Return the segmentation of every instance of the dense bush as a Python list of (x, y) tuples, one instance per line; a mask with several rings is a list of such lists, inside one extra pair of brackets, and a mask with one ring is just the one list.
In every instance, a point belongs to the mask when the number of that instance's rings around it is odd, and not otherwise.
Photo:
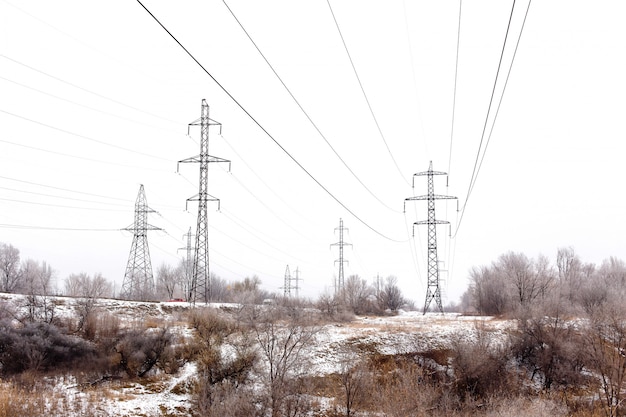
[(530, 379), (539, 381), (543, 389), (551, 389), (555, 384), (561, 387), (574, 386), (584, 383), (586, 378), (584, 370), (588, 357), (580, 332), (570, 323), (565, 322), (557, 317), (524, 318), (519, 320), (518, 331), (514, 336), (513, 353), (519, 364), (525, 367), (530, 373)]
[(93, 363), (98, 354), (93, 345), (75, 336), (66, 334), (54, 325), (43, 322), (27, 323), (22, 326), (14, 326), (9, 320), (1, 320), (0, 325), (0, 370), (2, 374), (9, 375), (27, 371), (40, 371), (63, 370), (74, 368), (83, 368), (87, 363)]
[[(195, 359), (198, 367), (198, 371), (194, 391), (194, 406), (201, 416), (219, 416), (256, 415), (257, 411), (255, 406), (254, 393), (245, 385), (257, 359), (256, 353), (247, 339), (245, 334), (236, 322), (225, 317), (218, 311), (211, 309), (203, 309), (192, 312), (190, 319), (191, 323), (196, 331), (195, 349)], [(225, 355), (224, 351), (230, 351), (231, 355)]]
[(483, 400), (496, 394), (514, 391), (513, 385), (509, 383), (511, 378), (507, 370), (507, 364), (509, 360), (509, 351), (508, 346), (502, 346), (494, 343), (489, 333), (483, 329), (478, 328), (476, 340), (470, 341), (457, 340), (453, 341), (452, 360), (454, 375), (453, 386), (460, 401)]
[(160, 329), (150, 329), (128, 330), (123, 333), (114, 347), (114, 351), (117, 353), (118, 359), (117, 363), (120, 369), (124, 371), (130, 378), (146, 376), (156, 365), (162, 363), (166, 358), (171, 361), (172, 336), (168, 328), (162, 328)]

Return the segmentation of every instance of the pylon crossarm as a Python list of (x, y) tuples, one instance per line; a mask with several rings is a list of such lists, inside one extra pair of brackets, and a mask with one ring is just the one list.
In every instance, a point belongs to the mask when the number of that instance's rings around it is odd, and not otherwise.
[(208, 156), (208, 161), (209, 163), (216, 162), (228, 162), (230, 165), (231, 161), (226, 159), (209, 155)]
[(411, 201), (420, 201), (434, 199), (434, 200), (451, 199), (456, 199), (458, 198), (454, 196), (442, 195), (435, 195), (437, 194), (430, 196), (429, 195), (425, 195), (410, 197), (405, 199), (405, 202), (410, 200)]
[(416, 173), (412, 176), (418, 176), (435, 175), (449, 175), (445, 172), (435, 171), (423, 171), (425, 172)]
[(195, 156), (181, 160), (177, 162), (178, 165), (182, 163), (200, 163), (201, 161), (201, 155), (197, 155)]
[(422, 221), (418, 221), (414, 222), (414, 225), (420, 225), (439, 224), (450, 224), (450, 222), (449, 221), (439, 220), (426, 220)]
[[(190, 127), (193, 126), (201, 126), (202, 124), (202, 117), (201, 117), (188, 124), (188, 134), (189, 136)], [(208, 118), (208, 125), (211, 126), (217, 125), (221, 127), (222, 125), (221, 123), (214, 120), (210, 118)], [(221, 134), (221, 129), (220, 132)]]

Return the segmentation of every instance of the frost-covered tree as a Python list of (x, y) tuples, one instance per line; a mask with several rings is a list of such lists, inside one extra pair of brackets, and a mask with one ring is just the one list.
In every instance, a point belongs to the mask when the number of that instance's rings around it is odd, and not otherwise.
[(20, 267), (20, 254), (18, 249), (9, 244), (0, 243), (0, 291), (3, 292), (11, 293), (17, 290), (20, 283), (21, 274)]

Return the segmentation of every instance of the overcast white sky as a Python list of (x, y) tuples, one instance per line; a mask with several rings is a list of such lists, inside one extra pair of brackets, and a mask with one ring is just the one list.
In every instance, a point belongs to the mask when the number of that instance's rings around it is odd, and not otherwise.
[[(426, 179), (419, 176), (411, 189), (412, 174), (427, 170), (431, 159), (435, 170), (450, 172), (448, 188), (445, 177), (435, 177), (435, 193), (457, 196), (463, 206), (480, 142), (512, 3), (500, 0), (464, 0), (462, 10), (454, 135), (451, 131), (459, 1), (335, 1), (330, 2), (380, 130), (371, 114), (326, 1), (144, 0), (145, 5), (267, 132), (357, 217), (347, 211), (295, 164), (172, 39), (136, 1), (0, 1), (0, 240), (20, 248), (22, 257), (48, 261), (61, 281), (72, 272), (102, 273), (120, 287), (133, 237), (129, 232), (62, 229), (119, 229), (130, 226), (139, 185), (143, 183), (149, 205), (161, 214), (151, 216), (148, 222), (165, 230), (149, 234), (153, 269), (164, 263), (175, 264), (183, 254), (183, 235), (196, 221), (195, 203), (185, 212), (185, 199), (197, 193), (198, 166), (184, 164), (177, 175), (176, 161), (198, 154), (198, 130), (187, 136), (187, 124), (199, 117), (202, 98), (210, 104), (211, 117), (224, 125), (210, 134), (210, 154), (232, 160), (232, 171), (213, 163), (209, 173), (209, 193), (221, 199), (221, 211), (209, 206), (211, 270), (230, 281), (258, 274), (267, 290), (279, 291), (286, 265), (301, 271), (303, 295), (314, 296), (332, 285), (339, 236), (334, 231), (342, 217), (347, 233), (346, 272), (371, 280), (376, 274), (397, 276), (406, 295), (422, 305), (426, 288), (426, 226), (419, 226), (411, 238), (412, 222), (427, 219), (426, 202), (410, 204), (403, 215), (404, 198), (427, 193)], [(456, 300), (466, 288), (470, 267), (489, 263), (509, 250), (554, 258), (558, 247), (572, 246), (585, 261), (598, 263), (610, 256), (624, 257), (625, 205), (621, 182), (625, 176), (624, 151), (626, 3), (620, 0), (532, 2), (487, 153), (455, 239), (448, 239), (449, 229), (441, 226), (438, 237), (446, 300)], [(517, 1), (487, 132), (491, 125), (528, 3)], [(307, 114), (300, 109), (225, 6), (229, 6)], [(455, 203), (438, 202), (437, 218), (459, 224)], [(324, 139), (333, 147), (359, 180), (348, 171)]]

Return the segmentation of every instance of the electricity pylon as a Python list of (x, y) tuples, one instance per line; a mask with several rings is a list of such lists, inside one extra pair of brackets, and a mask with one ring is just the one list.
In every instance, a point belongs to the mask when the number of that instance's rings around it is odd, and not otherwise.
[(288, 264), (286, 267), (284, 278), (284, 286), (283, 284), (284, 297), (290, 297), (291, 295), (291, 276), (289, 266)]
[(341, 294), (344, 288), (344, 263), (348, 263), (348, 261), (344, 259), (344, 246), (353, 246), (350, 244), (344, 242), (344, 230), (349, 230), (343, 226), (343, 221), (340, 217), (340, 224), (338, 228), (335, 228), (335, 231), (339, 230), (339, 242), (330, 245), (339, 247), (339, 259), (335, 260), (335, 264), (339, 264), (337, 281), (335, 289), (336, 294)]
[[(290, 272), (289, 265), (286, 266), (284, 280), (284, 284), (282, 288), (284, 297), (290, 297), (294, 294), (297, 299), (299, 296), (299, 286), (298, 281), (302, 279), (299, 276), (299, 268), (297, 267), (295, 271), (295, 276), (292, 276)], [(296, 286), (292, 285), (292, 281), (295, 281), (295, 285)], [(292, 289), (295, 290), (292, 295)]]
[(208, 233), (208, 222), (207, 207), (209, 201), (217, 201), (219, 211), (219, 199), (208, 194), (208, 163), (223, 162), (228, 162), (230, 171), (230, 161), (225, 159), (209, 155), (209, 126), (221, 126), (221, 124), (209, 118), (209, 106), (203, 98), (201, 108), (201, 117), (188, 125), (191, 126), (200, 126), (201, 133), (200, 148), (200, 155), (178, 161), (178, 163), (200, 163), (199, 192), (186, 201), (198, 201), (198, 210), (195, 249), (192, 272), (189, 302), (194, 304), (199, 299), (206, 303), (210, 302), (211, 294), (209, 268)]
[(183, 292), (185, 295), (187, 301), (191, 301), (191, 290), (193, 262), (193, 258), (194, 246), (192, 246), (192, 237), (196, 235), (192, 235), (191, 227), (189, 227), (188, 233), (184, 234), (182, 238), (186, 238), (186, 247), (178, 248), (178, 250), (186, 250), (186, 257), (184, 261), (184, 279), (185, 277)]
[(147, 223), (147, 214), (156, 212), (148, 206), (144, 190), (144, 186), (141, 184), (135, 205), (135, 209), (134, 224), (124, 229), (133, 232), (133, 239), (120, 295), (122, 299), (135, 300), (148, 300), (154, 296), (154, 291), (155, 287), (147, 237), (147, 230), (163, 230)]
[(436, 226), (439, 224), (449, 224), (449, 221), (436, 220), (435, 215), (435, 201), (441, 199), (456, 199), (457, 197), (442, 195), (436, 195), (434, 192), (434, 186), (433, 175), (448, 175), (445, 172), (433, 171), (432, 166), (431, 160), (428, 171), (413, 174), (413, 188), (415, 176), (427, 176), (428, 180), (428, 195), (410, 197), (405, 199), (405, 208), (406, 206), (406, 201), (421, 200), (428, 200), (428, 220), (414, 222), (414, 225), (428, 225), (428, 269), (427, 290), (423, 313), (425, 314), (431, 302), (435, 300), (438, 310), (443, 314), (443, 307), (441, 297), (441, 293), (438, 258), (437, 253), (437, 241)]
[(302, 280), (299, 276), (299, 267), (297, 267), (295, 272), (295, 276), (290, 279), (293, 281), (295, 281), (295, 286), (293, 286), (293, 288), (295, 291), (295, 297), (298, 298), (299, 298), (299, 291), (300, 287), (299, 285), (299, 281)]

